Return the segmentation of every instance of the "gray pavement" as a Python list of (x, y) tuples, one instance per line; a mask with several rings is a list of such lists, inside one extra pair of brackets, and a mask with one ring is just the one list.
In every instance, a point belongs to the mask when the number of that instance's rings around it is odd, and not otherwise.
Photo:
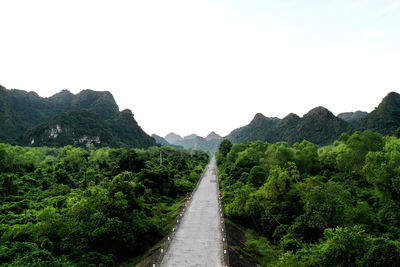
[(188, 207), (168, 250), (160, 266), (192, 266), (223, 267), (223, 251), (221, 239), (220, 224), (220, 219), (218, 201), (218, 195), (216, 169), (215, 159), (213, 158), (208, 165), (204, 175), (201, 180), (197, 189), (193, 195), (190, 205)]

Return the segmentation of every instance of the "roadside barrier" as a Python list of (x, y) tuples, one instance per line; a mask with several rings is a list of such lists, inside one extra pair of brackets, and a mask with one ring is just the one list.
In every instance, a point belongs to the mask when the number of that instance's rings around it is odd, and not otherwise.
[(220, 214), (220, 218), (221, 224), (220, 223), (222, 240), (223, 256), (225, 266), (229, 266), (230, 263), (229, 258), (229, 253), (228, 244), (226, 236), (226, 227), (224, 218), (223, 207), (221, 200), (222, 195), (219, 187), (219, 182), (217, 170), (216, 168), (216, 172), (215, 174), (217, 178), (217, 186), (219, 210)]

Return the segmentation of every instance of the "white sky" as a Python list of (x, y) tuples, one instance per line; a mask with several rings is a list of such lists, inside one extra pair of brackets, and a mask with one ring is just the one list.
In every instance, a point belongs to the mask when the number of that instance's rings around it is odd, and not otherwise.
[(316, 106), (324, 106), (336, 114), (344, 111), (373, 110), (389, 91), (400, 91), (400, 1), (380, 0), (339, 0), (335, 1), (315, 0), (255, 0), (229, 1), (225, 0), (179, 1), (172, 0), (114, 1), (0, 0), (0, 82), (4, 87), (35, 91), (42, 96), (50, 96), (65, 88), (77, 94), (81, 89), (108, 90), (113, 94), (121, 110), (127, 108), (132, 110), (138, 123), (149, 134), (155, 133), (163, 136), (172, 131), (182, 135), (194, 133), (204, 136), (213, 130), (222, 135), (247, 124), (258, 111), (268, 116), (283, 117), (292, 111), (301, 116)]

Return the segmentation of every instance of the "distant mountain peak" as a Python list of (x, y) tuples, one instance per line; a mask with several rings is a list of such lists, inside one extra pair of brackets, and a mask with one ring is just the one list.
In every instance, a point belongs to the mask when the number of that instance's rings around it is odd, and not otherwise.
[(183, 140), (184, 139), (185, 140), (189, 140), (194, 139), (198, 137), (198, 135), (194, 134), (189, 134), (191, 135), (184, 136)]
[(175, 144), (176, 143), (183, 140), (183, 138), (179, 135), (172, 132), (168, 134), (164, 137), (165, 140), (171, 144)]
[(207, 135), (205, 139), (209, 141), (211, 140), (218, 139), (222, 139), (222, 137), (213, 131), (211, 133)]
[(182, 138), (181, 136), (172, 132), (168, 134), (164, 137), (172, 137), (170, 136)]
[(346, 112), (340, 113), (336, 116), (348, 122), (355, 122), (367, 116), (368, 114), (368, 112), (360, 111), (357, 111), (353, 112)]
[(166, 140), (162, 137), (158, 135), (154, 134), (153, 134), (150, 136), (156, 140), (156, 144), (157, 143), (163, 146), (167, 146), (170, 145), (167, 140)]

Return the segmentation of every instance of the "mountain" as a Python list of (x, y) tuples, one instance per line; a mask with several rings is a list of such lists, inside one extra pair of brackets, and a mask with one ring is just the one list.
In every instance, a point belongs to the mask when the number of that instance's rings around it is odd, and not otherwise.
[(342, 132), (346, 131), (347, 127), (347, 123), (343, 120), (334, 116), (330, 111), (322, 107), (317, 107), (301, 118), (292, 113), (282, 119), (274, 118), (269, 118), (259, 113), (255, 115), (254, 119), (247, 125), (231, 132), (227, 138), (233, 142), (237, 143), (254, 141), (259, 140), (266, 142), (274, 143), (280, 141), (286, 141), (292, 144), (296, 142), (300, 142), (305, 139), (318, 144), (327, 144), (339, 137)]
[(132, 111), (128, 109), (126, 109), (117, 114), (114, 118), (106, 121), (109, 126), (114, 137), (117, 143), (117, 147), (125, 147), (146, 148), (157, 145), (156, 144), (155, 140), (144, 132), (138, 124), (134, 118)]
[(400, 94), (392, 92), (386, 96), (375, 110), (370, 113), (359, 111), (342, 113), (335, 117), (328, 109), (321, 107), (314, 108), (301, 118), (295, 114), (291, 113), (282, 119), (266, 117), (258, 112), (251, 122), (247, 125), (232, 131), (226, 138), (235, 143), (240, 143), (259, 140), (272, 143), (280, 141), (285, 141), (291, 144), (296, 142), (300, 142), (304, 139), (319, 145), (324, 145), (329, 144), (340, 136), (344, 132), (350, 133), (357, 131), (371, 130), (383, 134), (393, 134), (400, 126)]
[(152, 134), (151, 137), (153, 137), (155, 139), (156, 143), (161, 145), (162, 146), (166, 146), (171, 145), (166, 139), (158, 135), (154, 134)]
[[(214, 154), (217, 150), (221, 141), (223, 140), (215, 138), (214, 139), (208, 140), (207, 139), (202, 137), (195, 134), (188, 135), (183, 138), (181, 136), (174, 133), (170, 133), (163, 139), (166, 141), (172, 146), (185, 148), (188, 149), (198, 149), (210, 152), (212, 154)], [(159, 143), (163, 141), (161, 140), (160, 139)]]
[(266, 117), (260, 113), (257, 113), (251, 122), (247, 125), (243, 127), (234, 130), (228, 135), (228, 139), (235, 143), (239, 143), (252, 141), (259, 140), (267, 142), (275, 142), (277, 138), (276, 133), (275, 127), (281, 120), (277, 118), (270, 118)]
[(118, 105), (116, 103), (111, 93), (107, 91), (96, 91), (85, 89), (87, 90), (83, 90), (76, 95), (73, 94), (67, 90), (63, 90), (60, 92), (48, 98), (47, 99), (55, 113), (57, 113), (75, 110), (80, 110), (84, 109), (92, 111), (100, 116), (104, 119), (110, 119), (117, 115), (119, 111)]
[(215, 139), (219, 140), (217, 139), (222, 139), (222, 137), (214, 132), (213, 130), (211, 133), (207, 135), (205, 139), (208, 141), (215, 140)]
[(102, 92), (90, 90), (84, 90), (75, 95), (65, 89), (49, 98), (42, 98), (34, 92), (28, 92), (20, 90), (8, 90), (0, 85), (0, 130), (0, 141), (15, 144), (40, 146), (42, 145), (57, 146), (70, 145), (88, 145), (92, 143), (98, 146), (127, 147), (136, 147), (143, 148), (156, 145), (155, 140), (149, 136), (139, 127), (130, 110), (119, 112), (119, 108), (110, 92)]
[(301, 118), (297, 115), (293, 113), (290, 113), (280, 121), (277, 125), (275, 132), (277, 137), (274, 141), (275, 142), (279, 141), (280, 140), (284, 140), (285, 138), (293, 133), (298, 125), (300, 124)]
[(184, 136), (184, 138), (182, 139), (187, 140), (192, 140), (197, 138), (198, 136), (195, 134), (190, 134), (192, 135)]
[(116, 147), (116, 142), (107, 124), (102, 120), (98, 114), (87, 110), (80, 110), (78, 111), (74, 111), (62, 113), (56, 115), (47, 121), (27, 131), (22, 138), (20, 143), (26, 146), (30, 145), (35, 146), (54, 146), (77, 145), (81, 145), (90, 146), (90, 144), (98, 145), (103, 144)]
[(214, 154), (217, 150), (221, 141), (223, 140), (219, 139), (207, 140), (205, 138), (195, 135), (195, 138), (192, 134), (189, 138), (185, 138), (182, 140), (176, 142), (175, 145), (179, 145), (187, 149), (199, 149), (210, 152), (212, 154)]
[(338, 117), (348, 122), (355, 122), (367, 116), (368, 114), (368, 112), (358, 111), (354, 112), (346, 112), (338, 114), (337, 117)]
[(366, 130), (370, 130), (375, 131), (382, 134), (393, 134), (400, 126), (400, 94), (393, 92), (389, 93), (375, 109), (365, 117), (356, 122), (351, 129), (361, 131)]
[(164, 138), (158, 135), (154, 134), (150, 137), (153, 137), (155, 139), (156, 143), (162, 146), (168, 146), (173, 147), (179, 149), (183, 149), (184, 147), (180, 145), (172, 144), (171, 144)]
[(28, 92), (20, 90), (8, 90), (4, 87), (0, 85), (0, 142), (16, 143), (15, 138), (25, 132), (25, 131), (42, 122), (52, 115), (55, 115), (55, 112), (52, 112), (50, 104), (44, 99), (40, 97), (34, 92)]
[(171, 144), (174, 144), (179, 141), (181, 141), (184, 139), (181, 136), (174, 133), (168, 133), (170, 134), (166, 135), (164, 139)]
[(347, 130), (348, 124), (343, 120), (335, 116), (327, 109), (323, 107), (318, 107), (313, 109), (303, 116), (296, 127), (290, 133), (285, 140), (292, 144), (296, 142), (300, 142), (305, 139), (316, 144), (323, 145), (330, 144), (336, 139), (344, 132)]

